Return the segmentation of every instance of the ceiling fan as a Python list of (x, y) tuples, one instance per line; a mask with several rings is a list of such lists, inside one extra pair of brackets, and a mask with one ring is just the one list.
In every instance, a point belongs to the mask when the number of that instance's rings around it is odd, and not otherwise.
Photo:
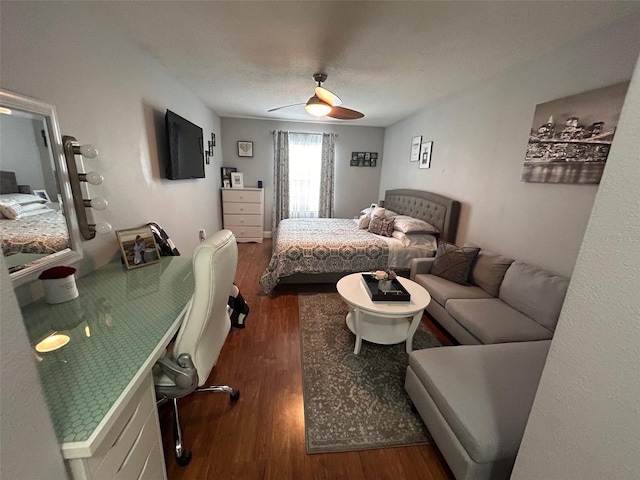
[(305, 105), (305, 110), (310, 114), (317, 117), (326, 116), (342, 120), (354, 120), (364, 117), (363, 113), (345, 107), (341, 107), (342, 101), (339, 97), (322, 86), (322, 83), (326, 81), (327, 75), (323, 73), (314, 73), (313, 78), (317, 83), (314, 95), (305, 103), (299, 103), (277, 107), (267, 111), (271, 112), (282, 109), (301, 105)]

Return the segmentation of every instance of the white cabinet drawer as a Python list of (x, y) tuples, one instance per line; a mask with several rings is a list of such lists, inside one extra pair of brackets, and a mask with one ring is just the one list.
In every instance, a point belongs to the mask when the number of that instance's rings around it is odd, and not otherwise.
[(262, 212), (261, 203), (245, 203), (225, 202), (224, 206), (224, 210), (225, 214), (243, 214), (260, 215)]
[(155, 421), (155, 417), (152, 413), (149, 417), (143, 428), (139, 433), (131, 450), (113, 477), (104, 477), (107, 478), (113, 478), (113, 480), (124, 480), (139, 479), (150, 462), (160, 462), (162, 457), (156, 456), (155, 458), (151, 455), (154, 446), (158, 441), (156, 426)]
[(112, 479), (132, 447), (155, 405), (155, 400), (150, 381), (145, 381), (142, 388), (136, 394), (120, 417), (118, 422), (110, 432), (94, 455), (87, 459), (90, 472), (97, 478), (105, 478)]
[(224, 214), (224, 223), (226, 228), (237, 226), (249, 226), (262, 227), (262, 215), (230, 215)]
[(238, 240), (245, 238), (257, 238), (262, 239), (262, 227), (254, 227), (232, 226), (227, 226), (227, 228), (232, 231)]
[(251, 191), (243, 190), (224, 189), (222, 192), (224, 202), (257, 203), (261, 203), (262, 191), (260, 190)]
[(165, 468), (162, 459), (161, 445), (157, 440), (147, 458), (147, 459), (142, 472), (137, 480), (154, 480), (165, 479)]

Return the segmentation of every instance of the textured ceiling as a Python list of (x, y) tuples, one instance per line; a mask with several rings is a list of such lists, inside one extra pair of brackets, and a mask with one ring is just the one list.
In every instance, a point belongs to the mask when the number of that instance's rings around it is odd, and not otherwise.
[(579, 40), (591, 32), (629, 15), (640, 16), (640, 2), (546, 2), (528, 1), (494, 2), (315, 1), (277, 2), (268, 1), (152, 2), (83, 2), (74, 6), (85, 9), (89, 21), (99, 21), (120, 32), (184, 83), (220, 116), (308, 121), (312, 118), (300, 106), (267, 113), (270, 108), (306, 101), (314, 92), (313, 72), (323, 72), (329, 75), (324, 86), (342, 98), (343, 106), (362, 111), (366, 117), (349, 123), (356, 125), (387, 126), (409, 116), (430, 103), (497, 76), (515, 66), (550, 53), (560, 45)]

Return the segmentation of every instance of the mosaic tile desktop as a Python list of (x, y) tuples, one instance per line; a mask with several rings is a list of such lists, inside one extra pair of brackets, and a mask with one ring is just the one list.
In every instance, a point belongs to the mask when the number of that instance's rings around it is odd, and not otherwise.
[(67, 345), (53, 352), (39, 354), (34, 350), (43, 387), (56, 433), (61, 443), (86, 441), (160, 341), (190, 299), (194, 288), (191, 257), (164, 257), (160, 263), (126, 271), (118, 261), (77, 280), (79, 298), (62, 304), (48, 305), (43, 300), (24, 307), (23, 314), (30, 340), (33, 346), (55, 330), (72, 338)]

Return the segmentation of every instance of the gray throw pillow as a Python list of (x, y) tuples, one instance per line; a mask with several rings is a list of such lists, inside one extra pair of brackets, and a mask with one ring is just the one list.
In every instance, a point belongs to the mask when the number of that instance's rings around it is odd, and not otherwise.
[(471, 283), (480, 287), (494, 297), (498, 297), (501, 284), (507, 270), (514, 260), (503, 256), (486, 251), (481, 251), (478, 254), (471, 268), (469, 279)]
[(475, 247), (460, 247), (443, 241), (439, 243), (435, 258), (430, 273), (453, 282), (463, 285), (469, 285), (468, 279), (471, 266), (481, 248)]

